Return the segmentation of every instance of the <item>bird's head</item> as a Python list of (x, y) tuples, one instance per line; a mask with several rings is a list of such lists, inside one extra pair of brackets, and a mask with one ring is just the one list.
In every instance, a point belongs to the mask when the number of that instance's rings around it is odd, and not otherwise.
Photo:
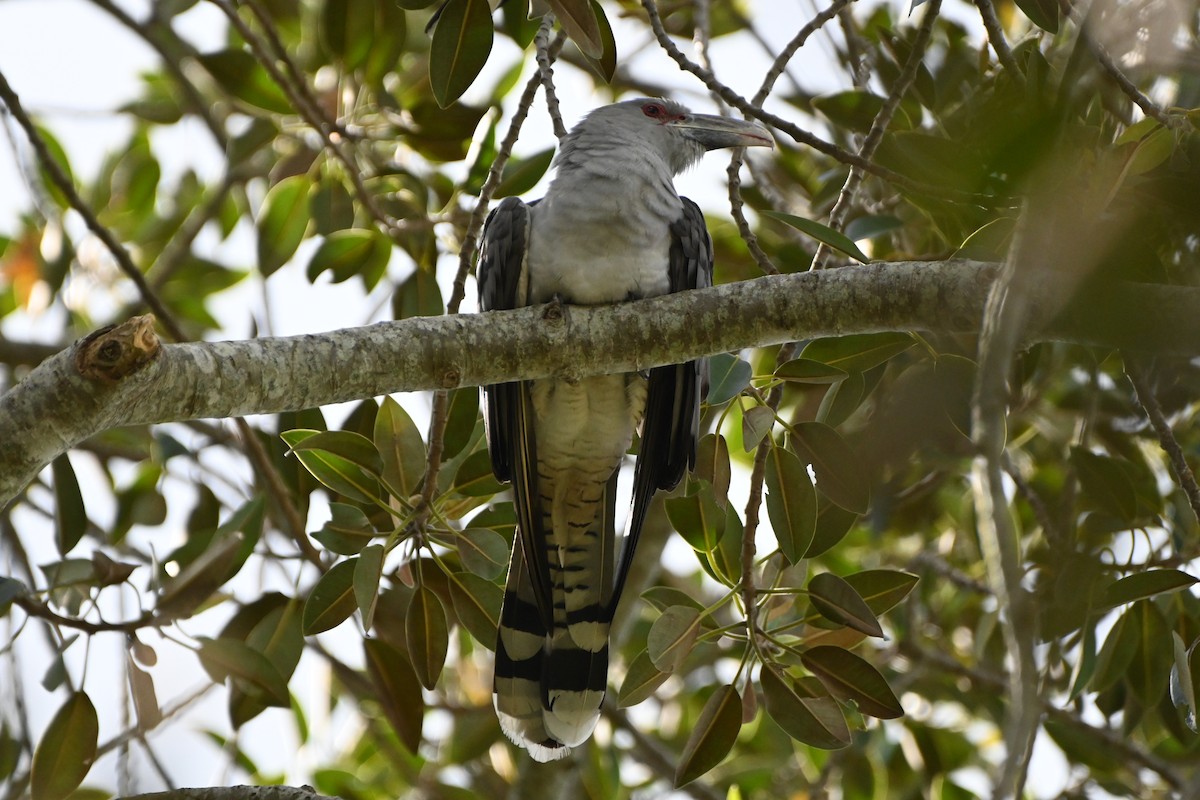
[(667, 165), (672, 174), (678, 174), (700, 159), (707, 150), (732, 147), (775, 146), (769, 132), (760, 123), (692, 112), (681, 104), (671, 100), (654, 98), (637, 98), (601, 107), (588, 114), (570, 133), (564, 143), (563, 152), (618, 148), (656, 155)]

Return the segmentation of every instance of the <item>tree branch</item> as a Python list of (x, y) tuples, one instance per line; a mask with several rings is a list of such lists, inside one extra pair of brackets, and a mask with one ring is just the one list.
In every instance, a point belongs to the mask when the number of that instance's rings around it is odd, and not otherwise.
[[(435, 390), (551, 376), (574, 379), (587, 375), (642, 370), (716, 353), (817, 337), (900, 330), (955, 332), (978, 330), (985, 297), (997, 271), (994, 265), (962, 260), (892, 263), (774, 276), (606, 307), (566, 307), (560, 318), (543, 318), (543, 306), (485, 314), (416, 318), (324, 333), (243, 341), (168, 345), (141, 343), (145, 353), (124, 356), (120, 347), (138, 348), (136, 337), (123, 345), (122, 328), (89, 337), (46, 361), (0, 399), (0, 504), (6, 504), (46, 463), (96, 432), (116, 426), (277, 412), (355, 400), (391, 392)], [(1177, 354), (1200, 353), (1200, 289), (1125, 283), (1105, 295), (1088, 294), (1035, 335), (1038, 340), (1059, 340)], [(107, 370), (92, 357), (131, 366)]]

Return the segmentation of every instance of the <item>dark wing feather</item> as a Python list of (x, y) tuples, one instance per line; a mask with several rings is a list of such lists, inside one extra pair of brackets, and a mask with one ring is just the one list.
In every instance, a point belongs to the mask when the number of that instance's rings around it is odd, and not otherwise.
[[(523, 381), (483, 386), (485, 430), (494, 473), (498, 480), (512, 483), (520, 541), (542, 626), (547, 632), (552, 626), (552, 599), (549, 567), (546, 559), (545, 536), (537, 486), (536, 445), (532, 423), (533, 415), (527, 386)], [(527, 305), (522, 291), (527, 281), (527, 250), (530, 226), (530, 207), (514, 196), (504, 199), (489, 215), (485, 224), (477, 276), (481, 309), (485, 311), (514, 309)]]
[[(644, 521), (655, 492), (659, 489), (672, 490), (694, 465), (700, 418), (700, 403), (708, 382), (708, 359), (699, 359), (682, 364), (659, 367), (650, 371), (640, 448), (635, 469), (630, 527), (617, 572), (612, 602), (614, 610), (624, 584)], [(702, 213), (696, 204), (682, 197), (684, 214), (671, 225), (671, 241), (669, 261), (670, 292), (709, 287), (712, 283), (713, 261), (712, 245)]]

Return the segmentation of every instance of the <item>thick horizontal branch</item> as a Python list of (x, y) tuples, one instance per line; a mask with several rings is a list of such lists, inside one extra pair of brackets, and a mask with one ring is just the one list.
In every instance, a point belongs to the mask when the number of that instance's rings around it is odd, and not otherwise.
[[(543, 306), (479, 315), (418, 318), (320, 334), (241, 341), (157, 346), (145, 341), (144, 331), (112, 330), (113, 341), (91, 336), (45, 361), (0, 400), (0, 505), (8, 502), (53, 458), (95, 433), (115, 426), (278, 412), (355, 400), (393, 392), (441, 389), (551, 376), (568, 377), (645, 369), (716, 353), (810, 338), (883, 331), (963, 332), (977, 329), (995, 265), (951, 259), (939, 262), (898, 262), (767, 277), (696, 291), (605, 307)], [(1124, 283), (1118, 291), (1077, 301), (1034, 337), (1181, 354), (1200, 354), (1200, 289)], [(117, 352), (127, 344), (134, 353)]]

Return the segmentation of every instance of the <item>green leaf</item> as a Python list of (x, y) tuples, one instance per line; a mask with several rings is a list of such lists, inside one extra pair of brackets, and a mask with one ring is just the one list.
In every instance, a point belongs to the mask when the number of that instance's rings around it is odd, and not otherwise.
[[(839, 129), (845, 129), (864, 134), (870, 130), (885, 102), (883, 98), (867, 90), (855, 89), (812, 98), (812, 107), (822, 114)], [(850, 237), (855, 240), (860, 237)]]
[(1055, 0), (1015, 0), (1017, 5), (1021, 10), (1035, 25), (1052, 34), (1057, 34), (1060, 22), (1059, 17), (1060, 11), (1059, 6)]
[(731, 476), (730, 457), (727, 443), (723, 435), (718, 434), (705, 434), (698, 443), (694, 473), (696, 478), (707, 483), (711, 486), (716, 503), (723, 507), (727, 505)]
[(257, 254), (259, 270), (264, 277), (268, 277), (291, 259), (303, 239), (309, 223), (308, 199), (311, 183), (306, 175), (294, 175), (284, 179), (270, 188), (266, 195), (256, 223), (257, 233)]
[(502, 491), (503, 487), (496, 480), (492, 471), (491, 457), (486, 450), (481, 450), (474, 453), (463, 462), (455, 476), (453, 487), (456, 492), (471, 497), (487, 497)]
[[(305, 429), (295, 429), (281, 433), (281, 437), (292, 449), (302, 465), (323, 485), (337, 493), (351, 499), (366, 503), (374, 503), (381, 495), (375, 475), (365, 472), (359, 464), (343, 456), (326, 449), (310, 449), (305, 443), (314, 437), (328, 433), (339, 434), (331, 438), (318, 439), (370, 464), (375, 470), (375, 474), (382, 468), (379, 457), (370, 441), (359, 435), (346, 432), (321, 432)], [(367, 445), (351, 442), (355, 435)]]
[(870, 497), (868, 485), (864, 477), (867, 473), (856, 454), (834, 429), (820, 422), (805, 422), (794, 425), (791, 442), (802, 462), (812, 465), (817, 490), (846, 510), (861, 514), (867, 511)]
[(156, 727), (163, 719), (155, 689), (153, 679), (149, 673), (139, 667), (130, 656), (126, 662), (126, 670), (131, 698), (132, 698), (138, 725), (141, 730), (148, 731)]
[(809, 596), (813, 606), (827, 619), (873, 637), (883, 637), (883, 632), (878, 621), (867, 604), (845, 580), (831, 573), (826, 572), (813, 576), (808, 585)]
[(689, 783), (707, 772), (721, 762), (731, 749), (741, 727), (742, 706), (740, 696), (733, 685), (722, 685), (707, 700), (685, 746), (676, 770), (675, 783), (676, 788)]
[(418, 585), (406, 613), (405, 630), (406, 643), (416, 675), (425, 688), (433, 690), (446, 662), (449, 642), (449, 632), (445, 611), (436, 593), (424, 584)]
[(1185, 722), (1194, 733), (1197, 729), (1197, 711), (1196, 678), (1192, 671), (1187, 649), (1183, 640), (1177, 632), (1172, 631), (1173, 663), (1170, 678), (1170, 697), (1175, 706), (1184, 710)]
[(717, 504), (713, 492), (705, 489), (701, 490), (691, 495), (666, 499), (665, 504), (667, 514), (672, 526), (696, 551), (710, 552), (716, 547), (725, 532), (725, 513)]
[[(232, 620), (222, 632), (221, 637), (244, 639), (249, 647), (265, 656), (286, 683), (291, 679), (299, 662), (304, 646), (301, 616), (302, 604), (297, 600), (285, 598), (281, 595), (266, 595), (273, 607), (246, 633), (240, 633), (241, 625)], [(230, 688), (229, 711), (232, 726), (237, 729), (276, 703), (268, 703), (262, 692), (235, 682)]]
[(24, 584), (20, 580), (5, 576), (0, 576), (0, 618), (7, 615), (14, 599), (25, 594), (27, 590)]
[(252, 106), (279, 114), (290, 114), (294, 113), (288, 98), (251, 53), (240, 49), (228, 49), (200, 55), (196, 58), (222, 88), (238, 99)]
[(1153, 169), (1169, 159), (1176, 148), (1176, 137), (1174, 131), (1152, 118), (1144, 118), (1128, 128), (1115, 140), (1115, 144), (1122, 147), (1126, 157), (1127, 166), (1125, 172), (1127, 176), (1140, 175)]
[(895, 332), (858, 334), (832, 338), (817, 339), (807, 344), (801, 354), (802, 358), (820, 362), (849, 373), (863, 372), (881, 364), (914, 346), (915, 341), (910, 334)]
[(352, 583), (355, 600), (362, 618), (363, 633), (369, 632), (372, 626), (379, 593), (379, 587), (385, 554), (385, 550), (383, 544), (371, 544), (364, 548), (356, 561)]
[(861, 251), (853, 241), (843, 234), (815, 221), (789, 214), (773, 211), (763, 211), (762, 214), (782, 221), (805, 234), (863, 263), (867, 263), (870, 259)]
[(881, 719), (892, 719), (903, 715), (903, 709), (882, 675), (864, 659), (840, 647), (832, 646), (818, 646), (806, 650), (801, 656), (802, 662), (835, 697), (854, 702), (862, 713)]
[(449, 583), (453, 605), (460, 623), (481, 644), (490, 649), (494, 649), (499, 621), (499, 615), (504, 592), (497, 585), (471, 573), (458, 572), (451, 574)]
[(617, 47), (614, 33), (601, 5), (597, 0), (591, 0), (592, 9), (597, 25), (601, 46), (601, 52), (594, 56), (587, 53), (583, 53), (585, 62), (592, 71), (606, 83), (611, 83), (615, 74), (617, 65)]
[(456, 101), (474, 81), (485, 64), (493, 44), (493, 27), (490, 7), (487, 0), (446, 0), (431, 41), (429, 69), (431, 87), (437, 104), (444, 108)]
[(816, 415), (816, 420), (833, 427), (841, 424), (861, 405), (867, 394), (866, 383), (862, 372), (851, 372), (845, 380), (830, 385), (823, 396)]
[(806, 558), (813, 558), (828, 551), (841, 541), (859, 519), (859, 514), (846, 510), (831, 502), (818, 503), (818, 511), (813, 539), (806, 553)]
[(742, 557), (743, 523), (734, 506), (731, 502), (725, 506), (725, 533), (715, 550), (704, 555), (702, 564), (714, 579), (730, 588), (737, 586), (742, 577), (743, 565)]
[(1119, 459), (1093, 453), (1083, 446), (1071, 446), (1070, 463), (1075, 469), (1083, 493), (1094, 508), (1127, 523), (1136, 521), (1138, 509), (1136, 490), (1128, 472), (1122, 466)]
[(379, 231), (373, 229), (348, 229), (335, 231), (326, 236), (310, 260), (307, 271), (308, 280), (313, 283), (324, 271), (331, 271), (333, 283), (342, 282), (356, 276), (360, 277), (368, 291), (374, 288), (384, 274), (391, 257), (391, 240)]
[(396, 320), (422, 316), (440, 316), (444, 310), (444, 303), (435, 276), (426, 270), (418, 269), (396, 289), (393, 299), (393, 316)]
[(555, 152), (555, 148), (549, 148), (525, 159), (511, 159), (505, 166), (500, 183), (497, 187), (493, 198), (498, 200), (505, 197), (522, 195), (532, 190), (549, 168)]
[(632, 661), (626, 671), (625, 677), (618, 692), (617, 702), (618, 708), (626, 708), (640, 703), (651, 696), (660, 685), (670, 677), (670, 673), (660, 671), (654, 665), (650, 658), (648, 651), (643, 650)]
[(704, 611), (704, 606), (684, 591), (670, 586), (653, 586), (642, 592), (641, 597), (661, 612), (665, 611), (671, 607), (678, 605), (691, 607), (700, 612)]
[(1101, 608), (1110, 608), (1165, 593), (1177, 591), (1197, 583), (1198, 579), (1184, 572), (1174, 569), (1156, 569), (1130, 575), (1111, 584), (1104, 591), (1101, 600)]
[(1128, 685), (1146, 708), (1151, 708), (1159, 703), (1167, 689), (1173, 657), (1169, 626), (1163, 614), (1156, 604), (1147, 600), (1140, 600), (1130, 609), (1140, 616), (1139, 635), (1135, 655), (1128, 668), (1125, 679)]
[(399, 62), (405, 51), (407, 35), (407, 24), (405, 12), (395, 0), (375, 0), (375, 27), (371, 46), (364, 68), (366, 82), (377, 83), (386, 75), (399, 69)]
[(650, 659), (655, 668), (666, 673), (674, 672), (690, 654), (700, 630), (701, 616), (700, 611), (691, 606), (673, 606), (665, 611), (652, 625), (647, 637), (647, 650)]
[(350, 616), (358, 606), (354, 590), (354, 579), (358, 558), (348, 558), (332, 566), (318, 581), (309, 594), (305, 602), (303, 616), (303, 630), (306, 635), (313, 635), (334, 628)]
[(362, 65), (370, 54), (376, 22), (376, 3), (372, 0), (355, 0), (351, 2), (340, 2), (334, 0), (323, 3), (320, 21), (321, 42), (329, 53), (341, 62), (345, 69), (352, 70)]
[(246, 537), (238, 531), (226, 535), (214, 536), (207, 549), (164, 585), (156, 605), (156, 613), (167, 618), (181, 618), (189, 615), (231, 578)]
[(904, 599), (919, 581), (917, 576), (896, 570), (874, 569), (860, 572), (845, 576), (844, 580), (867, 604), (872, 613), (878, 616), (888, 611)]
[(1085, 624), (1083, 631), (1083, 637), (1080, 647), (1080, 652), (1073, 668), (1071, 680), (1071, 687), (1068, 697), (1073, 701), (1083, 692), (1094, 674), (1097, 661), (1095, 621)]
[[(51, 159), (61, 170), (71, 184), (77, 184), (72, 171), (67, 153), (58, 140), (49, 130), (40, 125), (35, 125), (36, 130), (44, 143)], [(51, 178), (43, 165), (39, 164), (39, 174), (41, 178), (41, 185), (46, 188), (54, 202), (61, 208), (66, 209), (70, 203)]]
[(873, 239), (904, 227), (904, 223), (896, 217), (888, 215), (863, 215), (849, 222), (845, 228), (846, 236), (855, 242), (866, 239)]
[[(320, 451), (335, 455), (359, 467), (374, 476), (381, 474), (383, 467), (381, 456), (374, 443), (361, 434), (351, 431), (314, 431), (310, 436), (296, 436), (296, 441), (291, 447), (291, 452)], [(287, 439), (290, 432), (285, 432), (284, 438)]]
[(352, 228), (355, 217), (354, 200), (350, 192), (339, 177), (327, 176), (311, 188), (309, 196), (309, 214), (313, 221), (315, 233), (326, 236), (342, 230)]
[(817, 504), (815, 490), (806, 468), (795, 454), (782, 447), (773, 446), (767, 457), (765, 482), (767, 490), (766, 504), (769, 518), (781, 550), (789, 563), (795, 564), (803, 558), (813, 539), (815, 529)]
[(807, 358), (797, 358), (788, 361), (776, 368), (774, 375), (779, 379), (794, 382), (810, 384), (832, 384), (843, 380), (848, 377), (848, 372), (837, 367), (818, 361)]
[(287, 682), (267, 657), (244, 642), (229, 638), (213, 638), (199, 637), (200, 644), (197, 654), (205, 671), (216, 683), (222, 683), (229, 678), (241, 684), (243, 690), (255, 691), (270, 705), (287, 708), (290, 704)]
[(88, 521), (78, 481), (67, 453), (63, 453), (52, 461), (51, 465), (55, 498), (55, 521), (56, 543), (59, 554), (65, 557), (78, 543), (86, 532)]
[(1102, 692), (1124, 678), (1136, 655), (1141, 637), (1141, 616), (1136, 606), (1130, 608), (1119, 617), (1108, 634), (1098, 656), (1094, 673), (1088, 687), (1097, 692)]
[(29, 788), (32, 800), (64, 800), (82, 783), (95, 759), (99, 732), (98, 717), (93, 703), (84, 692), (79, 691), (71, 694), (55, 714), (37, 746), (33, 756)]
[(399, 740), (410, 753), (416, 753), (421, 741), (425, 705), (420, 684), (408, 657), (394, 646), (383, 640), (366, 638), (363, 642), (364, 656), (368, 674), (375, 689), (373, 695), (391, 724)]
[(707, 399), (708, 404), (715, 406), (723, 405), (731, 400), (749, 385), (752, 372), (750, 364), (743, 360), (727, 353), (715, 354), (709, 358), (710, 384)]
[(331, 519), (319, 530), (311, 536), (329, 550), (340, 555), (356, 555), (379, 534), (370, 523), (365, 514), (359, 507), (343, 503), (330, 502)]
[(761, 441), (770, 433), (775, 421), (775, 411), (768, 406), (762, 405), (745, 409), (742, 416), (742, 440), (744, 451), (749, 452), (756, 448)]
[(602, 55), (604, 46), (596, 16), (595, 5), (589, 0), (546, 0), (563, 29), (585, 55), (595, 59)]
[(801, 696), (790, 678), (777, 672), (773, 666), (764, 665), (760, 677), (767, 714), (792, 738), (807, 745), (828, 750), (839, 749), (848, 745), (851, 740), (844, 716), (838, 704), (829, 697), (811, 697)]
[(426, 466), (426, 449), (419, 430), (403, 407), (390, 395), (383, 400), (375, 419), (373, 438), (374, 446), (382, 457), (382, 476), (387, 484), (401, 494), (402, 499), (406, 499), (416, 492), (423, 479)]
[(978, 370), (976, 363), (967, 358), (951, 354), (942, 354), (937, 357), (934, 374), (935, 382), (934, 390), (940, 397), (940, 401), (944, 412), (955, 429), (969, 442), (971, 435), (972, 398)]
[(474, 387), (466, 387), (451, 392), (447, 422), (444, 435), (444, 459), (452, 459), (461, 453), (474, 437), (479, 417), (479, 391)]
[(455, 540), (457, 544), (459, 556), (464, 566), (473, 573), (489, 581), (496, 579), (507, 569), (511, 547), (503, 536), (488, 528), (469, 527), (457, 534)]

